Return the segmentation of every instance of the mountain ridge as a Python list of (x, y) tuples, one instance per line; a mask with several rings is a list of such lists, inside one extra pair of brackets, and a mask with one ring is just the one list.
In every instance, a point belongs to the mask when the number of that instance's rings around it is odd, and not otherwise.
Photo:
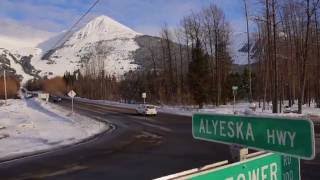
[[(47, 40), (43, 41), (34, 47), (26, 48), (21, 48), (10, 53), (15, 54), (20, 62), (31, 54), (28, 67), (34, 67), (36, 73), (30, 74), (26, 73), (26, 78), (46, 77), (50, 78), (56, 76), (63, 76), (67, 71), (72, 72), (80, 69), (83, 73), (96, 73), (102, 70), (109, 75), (113, 75), (120, 78), (128, 72), (137, 70), (144, 67), (149, 68), (155, 64), (150, 61), (150, 44), (157, 52), (161, 47), (161, 38), (141, 34), (107, 16), (103, 15), (94, 18), (90, 21), (82, 26), (71, 32), (64, 31), (54, 36), (50, 36)], [(243, 58), (238, 58), (241, 56), (233, 56), (234, 58), (245, 59), (244, 52), (239, 52)], [(242, 46), (237, 48), (237, 52), (242, 48), (244, 43), (237, 41)], [(66, 36), (60, 43), (56, 41)], [(23, 60), (19, 65), (25, 65)], [(58, 47), (52, 47), (58, 43)], [(158, 68), (162, 64), (157, 64)], [(66, 35), (67, 32), (71, 34)]]

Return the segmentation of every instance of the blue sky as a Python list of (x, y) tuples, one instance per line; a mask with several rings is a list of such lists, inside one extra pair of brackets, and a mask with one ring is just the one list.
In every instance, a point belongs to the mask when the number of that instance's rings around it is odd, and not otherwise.
[[(214, 3), (224, 10), (226, 16), (233, 28), (233, 31), (245, 31), (245, 25), (243, 7), (243, 0), (101, 0), (100, 2), (93, 10), (87, 18), (88, 20), (96, 16), (104, 14), (139, 32), (152, 35), (157, 35), (162, 25), (166, 23), (171, 27), (178, 25), (183, 16), (190, 14), (192, 11), (197, 12), (202, 8), (209, 5), (210, 3)], [(39, 29), (52, 32), (59, 32), (69, 28), (91, 5), (96, 0), (0, 0), (0, 20), (13, 21)]]

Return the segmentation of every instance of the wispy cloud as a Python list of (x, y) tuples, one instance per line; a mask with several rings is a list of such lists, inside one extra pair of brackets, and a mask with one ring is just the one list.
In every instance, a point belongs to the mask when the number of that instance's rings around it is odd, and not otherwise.
[(42, 31), (30, 26), (25, 25), (21, 25), (19, 22), (9, 19), (0, 19), (0, 34), (3, 35), (10, 37), (21, 38), (41, 39), (49, 38), (48, 37), (53, 35), (54, 34), (46, 31)]
[(56, 31), (60, 31), (66, 28), (67, 24), (69, 24), (75, 21), (79, 14), (79, 10), (71, 8), (65, 9), (64, 8), (48, 4), (38, 4), (34, 1), (29, 0), (25, 1), (18, 1), (0, 0), (0, 15), (1, 19), (4, 18), (9, 19), (13, 19), (20, 22), (20, 23), (29, 25), (39, 29), (55, 32)]

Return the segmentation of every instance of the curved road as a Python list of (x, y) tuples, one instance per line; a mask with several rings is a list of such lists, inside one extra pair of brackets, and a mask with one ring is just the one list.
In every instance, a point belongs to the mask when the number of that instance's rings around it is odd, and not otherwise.
[[(55, 151), (33, 156), (0, 163), (0, 179), (152, 179), (181, 171), (203, 166), (209, 164), (230, 158), (229, 150), (227, 145), (209, 142), (194, 140), (191, 133), (191, 117), (180, 116), (161, 113), (154, 117), (145, 117), (136, 115), (134, 110), (94, 104), (75, 102), (75, 110), (79, 113), (101, 121), (101, 123), (105, 122), (114, 123), (116, 130), (102, 134), (87, 142)], [(315, 160), (307, 163), (301, 162), (303, 179), (320, 179), (320, 160)], [(70, 108), (70, 102), (64, 100), (60, 105), (66, 108)]]

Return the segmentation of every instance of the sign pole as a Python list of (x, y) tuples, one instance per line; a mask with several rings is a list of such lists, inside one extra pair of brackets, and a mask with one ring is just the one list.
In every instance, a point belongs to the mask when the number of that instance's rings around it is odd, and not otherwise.
[(72, 89), (68, 94), (69, 97), (71, 97), (72, 106), (72, 110), (71, 114), (75, 113), (74, 112), (74, 98), (76, 95), (76, 94)]
[(233, 110), (234, 115), (235, 113), (235, 102), (236, 100), (235, 93), (233, 93), (234, 97)]
[[(143, 91), (142, 96), (144, 102), (144, 106), (145, 106), (146, 102), (147, 101), (145, 101), (147, 96), (145, 91), (144, 93)], [(146, 113), (144, 113), (144, 118), (146, 121)], [(144, 108), (145, 108), (146, 107), (144, 107)]]
[(74, 98), (72, 96), (72, 115), (74, 112)]
[[(144, 113), (144, 118), (146, 121), (146, 113)], [(145, 106), (145, 98), (143, 98), (144, 100), (144, 104)], [(144, 108), (145, 108), (146, 107), (144, 107)]]
[(234, 98), (233, 107), (233, 113), (236, 114), (235, 110), (236, 96), (236, 95), (238, 88), (237, 86), (232, 86), (233, 94)]
[(4, 69), (4, 85), (5, 99), (5, 105), (7, 105), (7, 88), (6, 85), (7, 87), (6, 82), (6, 72)]
[(144, 101), (144, 106), (146, 102), (146, 100), (145, 102), (146, 98), (146, 93), (144, 93), (146, 92), (142, 93), (142, 97)]

